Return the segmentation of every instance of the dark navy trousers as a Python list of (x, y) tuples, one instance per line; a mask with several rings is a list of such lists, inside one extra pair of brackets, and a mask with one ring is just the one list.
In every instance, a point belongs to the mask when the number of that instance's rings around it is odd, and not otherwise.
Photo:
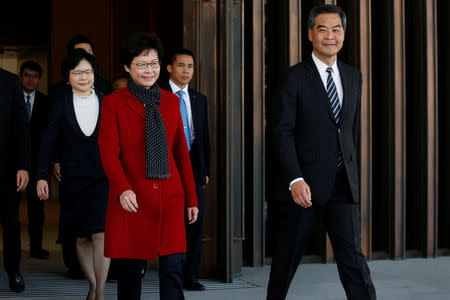
[(361, 242), (359, 204), (352, 203), (350, 190), (347, 183), (345, 171), (338, 173), (333, 194), (330, 200), (325, 205), (304, 208), (292, 202), (281, 206), (279, 213), (278, 242), (273, 256), (267, 294), (267, 300), (281, 300), (285, 299), (291, 282), (318, 222), (322, 218), (332, 245), (341, 282), (345, 290), (348, 299), (355, 300), (371, 300), (376, 299), (375, 289), (370, 276), (370, 272), (360, 246)]
[[(186, 257), (185, 253), (178, 253), (159, 257), (159, 277), (160, 299), (163, 300), (184, 300), (183, 287), (183, 268)], [(146, 260), (131, 259), (115, 259), (117, 270), (117, 278), (118, 300), (137, 300), (141, 299), (141, 293), (142, 279), (141, 272), (143, 265), (146, 264)]]

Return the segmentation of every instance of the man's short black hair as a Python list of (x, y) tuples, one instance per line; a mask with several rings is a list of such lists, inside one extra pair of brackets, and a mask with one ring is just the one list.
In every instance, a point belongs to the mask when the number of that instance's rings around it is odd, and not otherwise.
[(63, 76), (65, 81), (68, 82), (69, 80), (70, 71), (74, 69), (82, 60), (85, 60), (91, 65), (95, 75), (99, 74), (98, 73), (98, 67), (94, 56), (88, 53), (82, 49), (75, 49), (68, 54), (63, 60), (62, 64), (61, 65), (61, 72)]
[(308, 29), (314, 30), (313, 29), (315, 25), (316, 17), (320, 14), (328, 14), (335, 13), (339, 14), (340, 17), (342, 22), (343, 29), (345, 30), (347, 26), (347, 20), (345, 12), (338, 6), (334, 5), (327, 4), (323, 5), (317, 6), (310, 11), (308, 21)]
[(20, 73), (18, 73), (22, 76), (24, 72), (25, 69), (27, 69), (38, 72), (39, 73), (39, 77), (42, 77), (43, 71), (41, 67), (37, 62), (30, 60), (23, 62), (20, 68)]
[(75, 49), (75, 45), (82, 43), (86, 43), (90, 45), (92, 49), (93, 50), (94, 50), (94, 46), (92, 41), (86, 36), (84, 35), (79, 34), (74, 36), (68, 41), (67, 48), (68, 53), (69, 53)]
[(120, 79), (128, 79), (130, 78), (129, 73), (125, 72), (124, 72), (117, 74), (114, 78), (114, 82)]
[(120, 63), (129, 67), (134, 58), (140, 55), (142, 52), (147, 51), (152, 49), (156, 51), (158, 56), (158, 59), (161, 63), (163, 54), (163, 47), (161, 42), (157, 36), (153, 33), (142, 32), (134, 33), (127, 37), (127, 39), (122, 42), (120, 52)]
[(182, 49), (178, 49), (173, 52), (170, 58), (169, 64), (172, 65), (173, 63), (176, 59), (177, 55), (187, 55), (192, 57), (194, 61), (194, 65), (195, 63), (195, 57), (192, 51), (188, 49), (184, 48)]

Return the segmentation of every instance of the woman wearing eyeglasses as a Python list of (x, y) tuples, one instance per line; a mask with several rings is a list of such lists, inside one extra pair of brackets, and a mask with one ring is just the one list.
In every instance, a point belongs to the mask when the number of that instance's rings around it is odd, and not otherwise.
[(64, 78), (72, 86), (61, 99), (56, 99), (49, 117), (48, 127), (42, 139), (39, 157), (37, 192), (40, 199), (44, 200), (49, 198), (48, 176), (49, 165), (54, 160), (57, 149), (60, 160), (61, 168), (61, 188), (65, 189), (66, 199), (60, 199), (61, 204), (59, 240), (76, 238), (76, 248), (81, 267), (89, 283), (90, 288), (87, 299), (92, 300), (104, 299), (104, 288), (111, 259), (104, 257), (104, 231), (108, 193), (108, 182), (101, 163), (99, 150), (97, 141), (98, 137), (101, 103), (103, 96), (101, 92), (93, 89), (94, 77), (97, 67), (94, 57), (83, 50), (78, 49), (64, 59), (61, 67)]
[(160, 299), (184, 299), (183, 290), (183, 267), (186, 249), (185, 216), (191, 224), (196, 221), (198, 212), (194, 180), (177, 96), (159, 88), (156, 82), (159, 76), (162, 46), (159, 40), (155, 35), (147, 33), (137, 33), (130, 36), (121, 46), (121, 63), (130, 76), (128, 87), (106, 97), (103, 103), (99, 137), (99, 145), (102, 162), (110, 184), (109, 198), (105, 230), (105, 255), (118, 261), (118, 298), (127, 300), (140, 299), (141, 289), (141, 270), (146, 261), (159, 259)]

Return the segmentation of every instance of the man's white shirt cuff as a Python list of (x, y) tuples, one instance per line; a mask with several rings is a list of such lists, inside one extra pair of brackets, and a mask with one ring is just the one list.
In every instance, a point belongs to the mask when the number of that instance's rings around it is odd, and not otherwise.
[(289, 190), (291, 190), (291, 186), (295, 183), (299, 181), (303, 181), (305, 180), (301, 177), (299, 178), (297, 178), (291, 181), (289, 186)]

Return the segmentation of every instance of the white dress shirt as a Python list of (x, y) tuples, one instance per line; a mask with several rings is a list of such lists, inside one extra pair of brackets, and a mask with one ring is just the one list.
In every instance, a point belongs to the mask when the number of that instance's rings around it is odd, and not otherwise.
[(91, 136), (94, 131), (96, 127), (98, 118), (99, 110), (99, 102), (98, 98), (93, 89), (91, 95), (87, 96), (81, 96), (73, 92), (73, 102), (76, 118), (82, 132), (87, 136)]
[(31, 108), (30, 117), (31, 117), (34, 105), (35, 100), (36, 90), (34, 90), (29, 94), (24, 91), (23, 90), (24, 96), (24, 100), (26, 104), (27, 100), (27, 96), (29, 95), (30, 96), (30, 100)]
[[(343, 92), (343, 88), (341, 79), (339, 71), (337, 64), (337, 60), (335, 60), (335, 61), (331, 67), (332, 69), (332, 75), (338, 94), (339, 101), (342, 108), (344, 94)], [(329, 66), (327, 65), (314, 55), (314, 52), (312, 52), (312, 58), (322, 80), (322, 81), (326, 92), (327, 88), (328, 72), (326, 71)], [(290, 182), (289, 189), (291, 189), (292, 184), (304, 179), (302, 177), (294, 179)]]
[[(339, 71), (337, 64), (337, 60), (336, 60), (331, 67), (332, 69), (332, 76), (337, 89), (339, 101), (342, 108), (344, 94), (343, 92), (343, 88), (341, 79)], [(314, 62), (319, 73), (326, 91), (327, 88), (328, 72), (326, 71), (329, 66), (327, 65), (319, 59), (312, 52), (312, 58)]]
[(189, 127), (190, 131), (191, 143), (194, 141), (195, 137), (194, 125), (193, 122), (191, 104), (188, 89), (188, 85), (187, 85), (182, 89), (181, 89), (171, 80), (169, 80), (169, 83), (174, 94), (175, 92), (175, 94), (180, 90), (184, 91), (183, 97), (184, 101), (185, 101), (188, 114), (188, 119)]

